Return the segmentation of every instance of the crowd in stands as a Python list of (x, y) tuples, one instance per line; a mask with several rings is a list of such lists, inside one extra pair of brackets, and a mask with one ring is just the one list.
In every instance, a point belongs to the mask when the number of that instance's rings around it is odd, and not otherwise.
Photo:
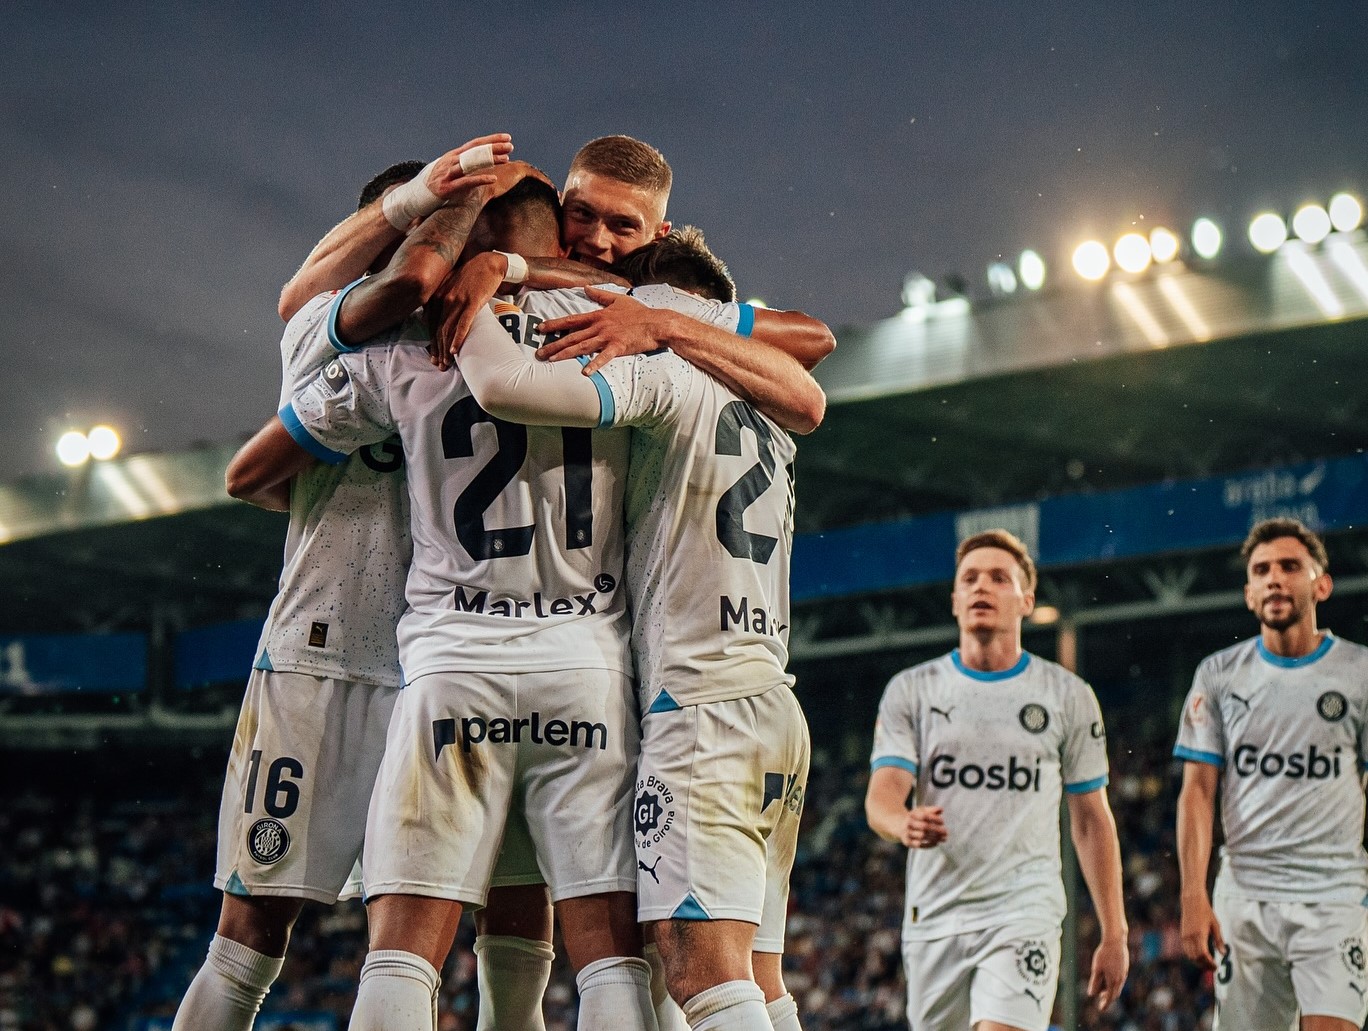
[[(110, 776), (109, 765), (138, 766), (100, 753), (81, 753), (24, 763), (25, 777), (7, 768), (8, 798), (0, 816), (0, 1031), (156, 1031), (169, 1027), (179, 998), (201, 961), (217, 918), (219, 896), (211, 886), (222, 759), (216, 756), (165, 756), (143, 769)], [(814, 760), (792, 893), (786, 976), (808, 1031), (905, 1029), (900, 948), (904, 850), (875, 838), (863, 823), (864, 763)], [(1079, 1027), (1099, 1031), (1192, 1031), (1210, 1026), (1211, 977), (1182, 959), (1178, 930), (1178, 886), (1173, 829), (1178, 773), (1165, 744), (1113, 756), (1111, 795), (1125, 859), (1133, 970), (1121, 1000), (1104, 1014), (1079, 999)], [(355, 901), (330, 909), (309, 905), (297, 926), (284, 970), (257, 1026), (345, 1027), (365, 949), (364, 909)], [(469, 920), (442, 976), (440, 1031), (474, 1029), (477, 1002)], [(548, 1030), (571, 1031), (575, 1020), (574, 980), (559, 959), (545, 1003)], [(1085, 987), (1096, 928), (1081, 891), (1078, 956), (1080, 988)], [(271, 1013), (292, 1015), (285, 1024), (267, 1019)]]

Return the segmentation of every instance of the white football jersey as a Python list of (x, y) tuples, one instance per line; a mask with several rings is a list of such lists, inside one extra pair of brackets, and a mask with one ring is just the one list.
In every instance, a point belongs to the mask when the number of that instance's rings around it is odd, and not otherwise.
[(1185, 704), (1174, 754), (1182, 760), (1212, 764), (1222, 769), (1222, 820), (1225, 837), (1216, 891), (1267, 901), (1363, 901), (1368, 890), (1368, 857), (1363, 848), (1365, 799), (1359, 773), (1368, 766), (1368, 648), (1335, 638), (1327, 632), (1318, 649), (1301, 659), (1287, 659), (1268, 652), (1257, 637), (1211, 655), (1199, 666)]
[(626, 513), (628, 544), (626, 574), (633, 602), (633, 646), (644, 710), (749, 697), (794, 680), (786, 671), (789, 624), (789, 580), (794, 498), (793, 477), (794, 443), (785, 431), (714, 379), (671, 352), (661, 352), (612, 361), (600, 371), (611, 392), (612, 424), (633, 426)]
[[(406, 678), (443, 671), (528, 672), (597, 667), (630, 673), (625, 595), (619, 584), (622, 559), (621, 500), (627, 453), (626, 433), (525, 426), (494, 419), (479, 408), (458, 371), (436, 372), (428, 361), (426, 327), (413, 316), (403, 326), (356, 353), (339, 356), (290, 402), (299, 424), (316, 445), (343, 454), (399, 433), (408, 463), (414, 558), (406, 589), (408, 604), (397, 633)], [(512, 305), (504, 305), (503, 317), (517, 315)]]
[[(315, 466), (297, 476), (292, 483), (290, 519), (278, 592), (271, 606), (257, 649), (256, 668), (303, 673), (395, 687), (402, 682), (394, 629), (404, 606), (403, 587), (411, 554), (403, 453), (397, 440), (386, 433), (340, 463)], [(289, 426), (289, 401), (295, 391), (308, 384), (337, 353), (330, 331), (333, 310), (341, 294), (331, 293), (314, 298), (291, 319), (282, 338), (282, 417)]]
[(936, 847), (909, 850), (903, 940), (926, 940), (1030, 918), (1056, 923), (1066, 915), (1060, 848), (1060, 792), (1080, 794), (1102, 789), (1108, 782), (1105, 730), (1095, 695), (1083, 680), (1056, 664), (1025, 652), (1011, 670), (987, 674), (965, 667), (957, 651), (903, 671), (889, 681), (880, 704), (871, 762), (873, 769), (894, 765), (916, 775), (916, 805), (943, 807), (948, 840)]

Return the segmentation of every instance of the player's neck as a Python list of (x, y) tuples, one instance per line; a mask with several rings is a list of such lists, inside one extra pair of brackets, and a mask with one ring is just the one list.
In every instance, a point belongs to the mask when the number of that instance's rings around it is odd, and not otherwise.
[(1019, 626), (1015, 633), (1008, 631), (992, 631), (981, 633), (961, 632), (959, 645), (960, 659), (964, 666), (977, 672), (1003, 672), (1011, 669), (1021, 660), (1022, 651)]
[(1261, 626), (1261, 638), (1264, 648), (1270, 653), (1279, 657), (1292, 659), (1305, 657), (1315, 651), (1322, 643), (1324, 632), (1317, 629), (1313, 611), (1309, 618), (1303, 619), (1283, 630), (1279, 630), (1265, 625)]

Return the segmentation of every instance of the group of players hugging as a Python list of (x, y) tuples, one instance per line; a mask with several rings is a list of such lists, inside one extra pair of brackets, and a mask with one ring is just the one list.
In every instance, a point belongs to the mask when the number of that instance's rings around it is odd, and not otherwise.
[[(247, 1031), (277, 975), (303, 902), (364, 896), (370, 934), (350, 1026), (357, 1031), (435, 1031), (439, 980), (464, 907), (475, 909), (480, 1029), (540, 1029), (556, 922), (578, 984), (580, 1029), (800, 1031), (798, 1010), (781, 977), (785, 918), (809, 763), (809, 733), (786, 670), (796, 434), (820, 424), (826, 399), (809, 372), (835, 345), (827, 326), (805, 315), (738, 303), (731, 275), (693, 227), (674, 231), (665, 217), (672, 172), (658, 150), (625, 135), (594, 139), (576, 154), (560, 191), (498, 134), (477, 138), (428, 163), (397, 163), (364, 186), (357, 211), (326, 234), (282, 292), (280, 411), (237, 454), (226, 473), (229, 494), (290, 515), (283, 570), (241, 709), (222, 795), (215, 885), (224, 892), (217, 933), (175, 1016), (176, 1031)], [(880, 705), (865, 811), (873, 831), (910, 848), (903, 939), (910, 1025), (917, 1029), (1046, 1031), (1053, 1007), (1064, 912), (1059, 825), (1061, 798), (1101, 930), (1087, 990), (1106, 1009), (1121, 993), (1129, 964), (1120, 854), (1107, 796), (1106, 732), (1091, 688), (1058, 665), (1022, 651), (1020, 627), (1033, 608), (1036, 570), (1022, 542), (998, 529), (961, 542), (952, 594), (960, 647), (893, 678)], [(1358, 1029), (1366, 1012), (1362, 763), (1368, 755), (1368, 651), (1316, 629), (1315, 607), (1332, 589), (1323, 544), (1300, 524), (1278, 519), (1256, 526), (1245, 547), (1248, 605), (1262, 623), (1259, 637), (1214, 655), (1197, 671), (1175, 754), (1186, 762), (1178, 829), (1184, 949), (1215, 971), (1220, 1028)], [(1217, 784), (1222, 779), (1226, 847), (1212, 902), (1206, 890)]]

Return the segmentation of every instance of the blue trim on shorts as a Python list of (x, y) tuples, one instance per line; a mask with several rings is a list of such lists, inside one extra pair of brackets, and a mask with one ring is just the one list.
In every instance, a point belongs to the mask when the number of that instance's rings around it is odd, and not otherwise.
[(1109, 776), (1105, 774), (1095, 779), (1074, 784), (1066, 784), (1063, 789), (1067, 794), (1080, 795), (1092, 792), (1104, 787), (1109, 783)]
[(951, 661), (959, 671), (973, 680), (988, 682), (1000, 681), (1012, 678), (1025, 671), (1031, 659), (1030, 653), (1023, 652), (1020, 658), (1010, 669), (1002, 671), (985, 672), (972, 669), (966, 666), (963, 662), (958, 647), (950, 653)]
[(291, 401), (278, 414), (285, 429), (300, 447), (319, 460), (330, 465), (339, 465), (345, 462), (349, 455), (331, 450), (316, 439), (312, 435), (305, 427), (295, 411)]
[(223, 890), (227, 894), (243, 897), (250, 897), (250, 892), (241, 880), (235, 868), (230, 875)]
[(275, 672), (274, 667), (270, 659), (268, 651), (264, 649), (254, 664), (252, 668), (257, 670), (270, 671)]
[(708, 921), (712, 918), (697, 901), (690, 892), (672, 914), (670, 919)]
[(755, 314), (755, 309), (753, 305), (744, 302), (738, 304), (739, 315), (736, 334), (745, 338), (751, 336), (754, 328)]
[(665, 690), (662, 690), (653, 701), (647, 711), (647, 713), (659, 713), (676, 711), (682, 708), (680, 704)]
[(1173, 749), (1173, 756), (1182, 760), (1203, 763), (1221, 768), (1225, 766), (1225, 758), (1219, 754), (1201, 751), (1178, 745)]
[(1269, 651), (1265, 646), (1261, 637), (1256, 640), (1256, 650), (1260, 657), (1270, 664), (1280, 668), (1297, 668), (1307, 666), (1321, 659), (1332, 647), (1334, 639), (1333, 635), (1327, 631), (1319, 646), (1311, 653), (1305, 656), (1293, 658), (1280, 656)]
[(330, 344), (338, 353), (353, 353), (361, 348), (353, 347), (342, 342), (337, 332), (337, 320), (341, 305), (347, 294), (367, 277), (362, 276), (342, 289), (334, 299), (330, 306), (327, 322), (327, 331)]
[(920, 771), (917, 763), (900, 757), (892, 756), (884, 756), (871, 761), (871, 772), (882, 768), (891, 767), (902, 769), (915, 775)]

